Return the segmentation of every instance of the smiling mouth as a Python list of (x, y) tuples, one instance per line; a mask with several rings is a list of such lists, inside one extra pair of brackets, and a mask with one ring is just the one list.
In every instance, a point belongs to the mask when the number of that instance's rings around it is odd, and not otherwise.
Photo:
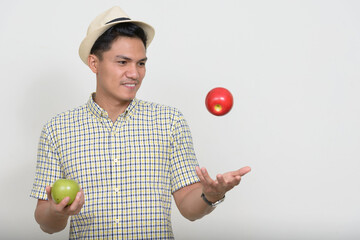
[(127, 83), (121, 83), (123, 84), (120, 84), (126, 88), (130, 89), (131, 90), (135, 89), (137, 84), (136, 82), (131, 82)]

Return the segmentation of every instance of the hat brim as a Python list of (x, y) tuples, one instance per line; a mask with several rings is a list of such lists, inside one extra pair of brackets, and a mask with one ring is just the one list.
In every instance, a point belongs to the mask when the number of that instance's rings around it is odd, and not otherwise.
[(147, 48), (151, 42), (154, 38), (155, 32), (154, 28), (148, 24), (145, 23), (140, 21), (128, 20), (122, 20), (124, 21), (119, 21), (110, 23), (94, 31), (86, 36), (81, 43), (79, 49), (79, 54), (82, 61), (87, 65), (88, 65), (88, 57), (90, 54), (91, 49), (93, 46), (96, 40), (107, 30), (111, 27), (118, 24), (129, 22), (133, 23), (137, 25), (142, 28), (145, 32), (147, 37), (147, 41), (146, 46)]

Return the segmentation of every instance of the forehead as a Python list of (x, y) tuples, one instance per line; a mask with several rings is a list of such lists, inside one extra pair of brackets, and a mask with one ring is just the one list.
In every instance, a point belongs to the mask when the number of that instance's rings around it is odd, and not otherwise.
[(144, 45), (141, 39), (137, 38), (123, 37), (121, 36), (116, 39), (112, 42), (111, 47), (105, 54), (112, 55), (126, 55), (143, 58), (146, 56), (146, 50)]

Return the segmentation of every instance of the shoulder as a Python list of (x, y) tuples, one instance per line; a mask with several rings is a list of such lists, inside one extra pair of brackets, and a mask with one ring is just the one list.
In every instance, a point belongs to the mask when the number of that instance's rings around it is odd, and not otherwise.
[(81, 121), (87, 113), (87, 109), (86, 105), (84, 105), (65, 111), (56, 115), (44, 124), (43, 132), (46, 132), (48, 135), (56, 131), (63, 130)]
[(138, 108), (140, 112), (147, 114), (156, 115), (169, 118), (176, 118), (182, 116), (184, 116), (183, 115), (180, 110), (174, 107), (166, 105), (148, 101), (140, 100), (138, 100)]
[(174, 107), (162, 104), (146, 101), (142, 100), (138, 100), (138, 110), (136, 114), (138, 118), (139, 118), (143, 120), (148, 120), (156, 122), (158, 124), (172, 125), (176, 125), (179, 122), (185, 122), (185, 118), (180, 110)]
[(140, 100), (138, 100), (138, 110), (136, 114), (136, 119), (142, 121), (151, 122), (155, 124), (159, 129), (166, 129), (171, 132), (175, 131), (177, 129), (181, 129), (186, 130), (189, 128), (186, 120), (184, 116), (180, 110), (175, 107), (170, 106), (152, 102)]

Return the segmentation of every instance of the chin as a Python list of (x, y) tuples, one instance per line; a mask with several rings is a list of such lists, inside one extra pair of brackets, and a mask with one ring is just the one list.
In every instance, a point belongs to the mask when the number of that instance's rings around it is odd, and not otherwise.
[(119, 97), (118, 99), (121, 101), (128, 101), (128, 102), (132, 101), (135, 97), (136, 96), (128, 96), (126, 97)]

